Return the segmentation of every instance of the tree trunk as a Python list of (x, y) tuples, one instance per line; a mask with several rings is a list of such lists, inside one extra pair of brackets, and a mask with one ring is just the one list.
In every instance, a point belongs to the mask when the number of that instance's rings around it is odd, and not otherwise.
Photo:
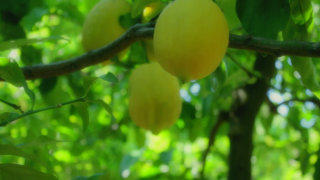
[(274, 65), (276, 57), (272, 56), (265, 56), (261, 54), (258, 54), (256, 60), (255, 66), (255, 70), (261, 73), (262, 78), (258, 79), (254, 84), (246, 85), (244, 89), (244, 93), (240, 93), (241, 99), (246, 99), (236, 107), (233, 112), (233, 116), (230, 121), (230, 132), (229, 136), (230, 140), (229, 167), (228, 180), (251, 180), (251, 158), (253, 147), (252, 138), (255, 119), (261, 105), (267, 96), (266, 95), (269, 85), (269, 80), (273, 77), (275, 69)]

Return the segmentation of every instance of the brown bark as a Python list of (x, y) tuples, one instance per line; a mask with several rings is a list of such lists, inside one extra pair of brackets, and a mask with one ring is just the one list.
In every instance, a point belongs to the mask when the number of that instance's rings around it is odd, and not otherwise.
[(273, 76), (275, 70), (274, 63), (276, 58), (273, 56), (263, 56), (262, 54), (258, 54), (256, 59), (255, 70), (260, 72), (263, 78), (258, 80), (253, 84), (247, 85), (244, 89), (245, 93), (241, 95), (246, 97), (244, 102), (240, 102), (238, 106), (236, 106), (233, 112), (233, 116), (230, 120), (230, 136), (229, 134), (230, 142), (229, 168), (228, 180), (251, 180), (251, 157), (253, 149), (253, 144), (252, 140), (255, 118), (258, 112), (261, 105), (267, 96), (266, 95), (269, 86), (268, 85), (270, 80)]

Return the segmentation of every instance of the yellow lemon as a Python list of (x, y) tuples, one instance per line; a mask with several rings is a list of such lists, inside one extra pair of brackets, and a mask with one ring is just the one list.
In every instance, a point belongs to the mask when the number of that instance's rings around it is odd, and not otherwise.
[(154, 51), (158, 61), (164, 69), (185, 81), (200, 79), (208, 75), (214, 71), (220, 63), (227, 49), (229, 37), (229, 32), (227, 22), (223, 14), (217, 5), (211, 0), (176, 0), (167, 6), (160, 15), (156, 23), (154, 35)]
[(147, 5), (143, 10), (142, 17), (143, 19), (142, 20), (144, 23), (149, 21), (160, 13), (163, 8), (165, 7), (166, 3), (161, 1), (154, 1), (156, 2), (152, 2)]
[(133, 70), (129, 80), (129, 110), (130, 116), (134, 123), (141, 127), (151, 131), (155, 134), (159, 133), (162, 130), (168, 128), (176, 122), (179, 117), (181, 110), (182, 102), (179, 93), (179, 84), (177, 78), (173, 76), (169, 73), (162, 69), (160, 65), (155, 62), (150, 63), (142, 65), (137, 68)]
[(124, 15), (130, 12), (130, 4), (123, 0), (102, 0), (94, 6), (94, 7), (89, 13), (84, 23), (82, 34), (82, 43), (85, 50), (88, 51), (99, 48), (113, 41), (121, 36), (126, 30), (120, 25), (119, 20), (120, 16)]

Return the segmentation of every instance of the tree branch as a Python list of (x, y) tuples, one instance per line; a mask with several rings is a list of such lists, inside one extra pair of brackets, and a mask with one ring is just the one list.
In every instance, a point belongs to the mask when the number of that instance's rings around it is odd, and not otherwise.
[(320, 107), (320, 103), (319, 99), (315, 98), (304, 99), (294, 98), (286, 101), (284, 101), (276, 105), (278, 107), (284, 104), (286, 104), (290, 102), (300, 102), (304, 103), (307, 102), (311, 102)]
[(153, 24), (140, 25), (142, 24), (138, 24), (133, 26), (124, 34), (119, 38), (113, 42), (99, 49), (93, 50), (80, 56), (68, 60), (47, 64), (46, 65), (42, 64), (31, 66), (29, 66), (22, 68), (24, 74), (27, 79), (47, 78), (57, 76), (68, 74), (82, 69), (86, 67), (100, 63), (108, 60), (114, 56), (118, 53), (126, 48), (134, 42), (148, 37), (152, 37), (153, 29), (148, 26)]
[(205, 178), (204, 177), (204, 173), (206, 164), (206, 160), (212, 146), (213, 146), (217, 133), (219, 129), (223, 123), (224, 122), (228, 119), (229, 115), (227, 112), (220, 112), (218, 119), (216, 123), (212, 128), (209, 137), (209, 141), (206, 149), (203, 153), (202, 158), (202, 168), (200, 174), (201, 179)]
[[(109, 59), (135, 42), (140, 40), (153, 37), (154, 27), (153, 29), (154, 23), (150, 23), (146, 24), (137, 24), (133, 26), (119, 38), (113, 42), (99, 49), (94, 50), (77, 57), (67, 60), (46, 64), (39, 64), (22, 68), (25, 76), (28, 80), (40, 78), (46, 78), (68, 74), (82, 69), (86, 67), (100, 63)], [(320, 57), (320, 43), (292, 41), (285, 41), (285, 42), (250, 36), (242, 36), (230, 34), (230, 40), (229, 47), (231, 48), (251, 50), (278, 56), (284, 55), (297, 56)]]
[(287, 104), (291, 102), (302, 102), (300, 103), (310, 102), (314, 103), (316, 106), (320, 107), (320, 100), (318, 98), (314, 97), (315, 98), (301, 99), (297, 98), (293, 98), (288, 100), (286, 100), (278, 104), (275, 104), (271, 102), (269, 98), (266, 99), (266, 103), (268, 104), (272, 111), (272, 112), (277, 113), (277, 108), (282, 105)]
[(235, 104), (231, 111), (231, 115), (235, 118), (230, 118), (230, 130), (229, 135), (230, 141), (229, 164), (228, 180), (248, 180), (252, 179), (251, 174), (251, 159), (253, 148), (253, 134), (255, 121), (257, 113), (258, 113), (262, 103), (264, 102), (267, 97), (267, 91), (269, 87), (269, 83), (271, 78), (273, 77), (276, 70), (274, 65), (276, 58), (275, 56), (266, 56), (262, 54), (257, 54), (255, 63), (254, 70), (260, 73), (264, 78), (257, 79), (257, 81), (253, 84), (247, 84), (244, 88), (244, 94), (246, 98), (243, 99), (240, 97), (235, 100), (240, 102), (239, 104)]
[(242, 36), (230, 34), (230, 42), (229, 47), (238, 49), (242, 49), (251, 50), (272, 55), (277, 56), (281, 56), (285, 55), (290, 56), (294, 56), (315, 57), (320, 57), (320, 44), (318, 41), (317, 43), (313, 42), (293, 41), (278, 41), (259, 37), (247, 36)]

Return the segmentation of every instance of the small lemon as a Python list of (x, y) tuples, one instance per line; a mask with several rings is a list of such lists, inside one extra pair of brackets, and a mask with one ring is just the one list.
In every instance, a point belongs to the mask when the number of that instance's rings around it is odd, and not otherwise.
[(160, 13), (162, 9), (166, 6), (166, 3), (161, 1), (154, 1), (156, 2), (152, 2), (147, 5), (143, 10), (142, 16), (142, 20), (144, 23), (149, 21)]
[(94, 7), (89, 13), (84, 23), (82, 34), (82, 43), (85, 50), (88, 51), (99, 48), (113, 41), (121, 36), (126, 30), (120, 25), (119, 20), (120, 16), (124, 15), (130, 12), (130, 4), (123, 0), (102, 0), (94, 6)]
[(151, 131), (155, 134), (159, 133), (162, 130), (168, 128), (176, 122), (179, 117), (181, 110), (182, 102), (179, 93), (179, 84), (177, 78), (173, 76), (169, 73), (162, 69), (160, 65), (156, 62), (151, 62), (151, 63), (142, 65), (137, 68), (133, 70), (129, 80), (129, 112), (130, 116), (134, 123), (141, 127)]
[(217, 5), (211, 0), (176, 0), (167, 6), (160, 15), (156, 23), (154, 35), (154, 49), (156, 58), (163, 68), (169, 72), (185, 81), (200, 79), (208, 75), (214, 71), (220, 63), (227, 49), (229, 37), (229, 32), (227, 22), (223, 14)]

